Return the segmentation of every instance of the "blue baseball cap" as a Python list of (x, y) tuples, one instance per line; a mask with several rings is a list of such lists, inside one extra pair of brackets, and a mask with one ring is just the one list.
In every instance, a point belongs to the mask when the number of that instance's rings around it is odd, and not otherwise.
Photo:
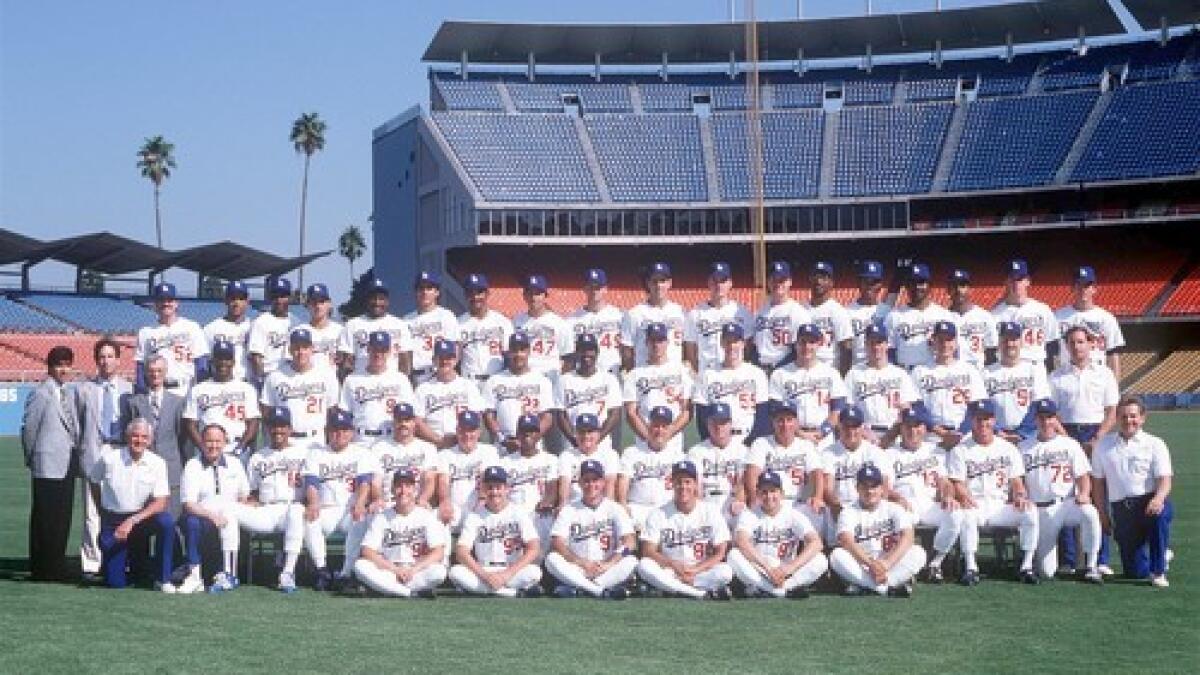
[(392, 415), (394, 419), (408, 419), (415, 418), (415, 411), (412, 405), (406, 402), (398, 402), (393, 406)]
[(508, 472), (501, 466), (489, 466), (482, 472), (482, 482), (487, 483), (508, 483)]
[(722, 281), (730, 279), (732, 275), (731, 269), (729, 264), (725, 262), (715, 262), (710, 266), (709, 278), (716, 279)]
[(692, 461), (685, 459), (676, 462), (672, 465), (671, 474), (673, 476), (680, 474), (691, 476), (693, 478), (697, 478), (698, 474), (696, 466)]
[(579, 472), (581, 478), (585, 475), (590, 474), (600, 478), (605, 477), (605, 471), (602, 463), (593, 459), (586, 459), (580, 463)]
[(812, 275), (824, 275), (833, 276), (834, 272), (834, 268), (833, 264), (827, 261), (816, 261), (813, 266), (811, 272)]
[(1058, 407), (1054, 400), (1047, 398), (1035, 400), (1033, 405), (1034, 411), (1036, 415), (1057, 415)]
[(518, 419), (516, 427), (518, 432), (540, 431), (541, 429), (539, 416), (532, 414), (523, 414)]
[(721, 330), (721, 341), (741, 341), (745, 339), (745, 332), (741, 324), (734, 322), (724, 323)]
[(335, 407), (328, 410), (326, 420), (326, 426), (331, 429), (340, 429), (342, 430), (354, 428), (354, 419), (350, 412)]
[(797, 329), (796, 336), (797, 340), (816, 340), (818, 341), (823, 339), (823, 335), (820, 329), (816, 324), (810, 323), (800, 325)]
[(323, 301), (330, 300), (331, 298), (329, 290), (326, 284), (322, 283), (314, 283), (309, 286), (306, 293), (306, 297), (308, 301)]
[(931, 272), (928, 265), (921, 263), (916, 263), (911, 265), (909, 271), (909, 277), (910, 281), (918, 282), (921, 281), (929, 281), (931, 278)]
[(863, 279), (879, 280), (883, 278), (883, 267), (880, 262), (873, 260), (867, 260), (860, 263), (858, 272), (858, 276)]
[(481, 418), (479, 413), (468, 409), (460, 412), (457, 417), (457, 422), (458, 426), (467, 429), (479, 429), (481, 422)]
[(883, 475), (879, 468), (873, 463), (866, 463), (861, 466), (856, 474), (856, 482), (870, 486), (877, 486), (883, 484)]
[(1075, 271), (1073, 278), (1074, 283), (1087, 285), (1097, 283), (1097, 278), (1096, 273), (1093, 267), (1089, 266), (1080, 266)]
[(388, 332), (379, 330), (371, 332), (368, 337), (368, 350), (390, 351), (392, 343), (391, 336)]
[(575, 337), (575, 352), (586, 351), (599, 351), (599, 346), (596, 335), (589, 333), (581, 333)]
[(174, 284), (167, 282), (163, 282), (154, 286), (152, 296), (155, 301), (167, 300), (172, 300), (177, 298), (177, 291)]
[(773, 279), (786, 278), (790, 278), (792, 275), (791, 265), (785, 261), (773, 261), (768, 268), (768, 277)]
[(666, 340), (669, 335), (669, 331), (665, 323), (659, 322), (651, 322), (645, 326), (645, 335), (648, 340)]
[(530, 337), (528, 333), (522, 330), (518, 330), (510, 335), (508, 343), (508, 349), (511, 351), (521, 349), (529, 349), (531, 345)]
[(1010, 279), (1016, 279), (1025, 278), (1030, 276), (1028, 264), (1024, 259), (1013, 259), (1008, 263), (1007, 270), (1007, 277)]
[(665, 262), (659, 261), (653, 263), (650, 267), (647, 274), (647, 278), (659, 277), (672, 278), (672, 271), (670, 265)]
[(668, 407), (664, 406), (656, 406), (649, 411), (648, 418), (650, 422), (670, 423), (673, 421), (674, 415), (673, 411)]
[(607, 276), (605, 270), (598, 268), (592, 268), (585, 271), (584, 285), (589, 286), (602, 287), (608, 285)]
[(231, 359), (235, 357), (236, 349), (233, 343), (223, 338), (218, 338), (213, 343), (211, 350), (212, 359), (225, 358)]
[(313, 344), (312, 335), (308, 329), (302, 328), (298, 328), (293, 330), (292, 330), (289, 336), (289, 343), (295, 345), (306, 345), (310, 346)]
[(863, 332), (864, 339), (869, 341), (873, 340), (882, 341), (886, 341), (888, 338), (887, 330), (885, 326), (877, 322), (872, 322), (867, 325)]
[(378, 277), (372, 276), (366, 284), (365, 292), (369, 295), (379, 293), (389, 295), (390, 293), (388, 286)]
[(544, 293), (547, 292), (549, 287), (547, 280), (544, 276), (535, 274), (527, 277), (524, 281), (523, 287), (526, 292)]
[(840, 424), (850, 426), (859, 426), (863, 424), (865, 420), (864, 414), (860, 408), (856, 406), (847, 406), (839, 412), (838, 420)]
[(582, 413), (576, 417), (575, 424), (577, 430), (600, 430), (600, 420), (596, 415), (589, 413)]
[(227, 300), (236, 297), (249, 297), (249, 292), (245, 283), (239, 280), (229, 281), (225, 287), (224, 296)]
[(781, 414), (785, 414), (795, 416), (797, 411), (794, 403), (776, 400), (771, 400), (768, 407), (770, 415), (773, 416)]
[(287, 426), (291, 426), (291, 416), (290, 409), (285, 406), (272, 406), (266, 408), (264, 411), (265, 420), (268, 427)]
[(415, 275), (414, 282), (414, 288), (418, 288), (424, 286), (440, 287), (441, 283), (440, 278), (437, 273), (432, 271), (422, 270)]
[(726, 403), (721, 402), (710, 405), (708, 419), (715, 422), (722, 423), (731, 421), (732, 417), (731, 407)]
[(478, 273), (472, 273), (467, 276), (463, 283), (465, 290), (472, 293), (489, 289), (489, 283), (486, 276)]
[(396, 469), (393, 473), (393, 486), (398, 483), (415, 483), (419, 476), (419, 472), (414, 468), (407, 466), (403, 466)]
[(455, 342), (443, 339), (439, 339), (434, 342), (433, 353), (435, 358), (448, 358), (457, 356), (457, 346)]
[(1020, 338), (1022, 336), (1023, 332), (1022, 326), (1018, 323), (1011, 321), (1002, 321), (997, 324), (997, 332), (1000, 337)]
[(782, 489), (782, 480), (779, 473), (769, 469), (760, 474), (757, 480), (757, 488), (761, 490), (771, 488), (778, 489)]
[(932, 336), (942, 335), (950, 337), (957, 337), (958, 332), (957, 327), (953, 322), (945, 320), (941, 320), (934, 323), (932, 330)]
[(273, 299), (283, 297), (290, 297), (292, 290), (291, 282), (287, 278), (281, 277), (276, 277), (268, 287), (268, 296)]
[(952, 270), (949, 276), (949, 283), (953, 285), (971, 285), (971, 275), (966, 269), (957, 268)]
[(989, 399), (981, 399), (969, 402), (968, 407), (968, 412), (971, 417), (983, 416), (994, 417), (996, 413), (994, 403)]
[(900, 420), (903, 424), (910, 425), (923, 424), (928, 426), (930, 421), (924, 410), (915, 406), (911, 406), (901, 411)]

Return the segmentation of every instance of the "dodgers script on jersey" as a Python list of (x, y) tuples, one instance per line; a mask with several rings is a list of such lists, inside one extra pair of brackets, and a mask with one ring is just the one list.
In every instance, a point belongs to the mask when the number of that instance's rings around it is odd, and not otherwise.
[(963, 423), (970, 402), (986, 398), (987, 394), (982, 377), (978, 369), (961, 361), (955, 361), (951, 364), (920, 366), (913, 370), (912, 377), (933, 425), (957, 428)]
[[(625, 402), (636, 402), (638, 412), (644, 419), (648, 419), (650, 411), (657, 406), (665, 406), (671, 410), (675, 418), (679, 416), (693, 397), (693, 381), (688, 368), (680, 362), (661, 365), (649, 365), (635, 368), (626, 376), (623, 387), (623, 397)], [(682, 447), (682, 435), (678, 434), (668, 444), (673, 447)], [(639, 439), (638, 443), (639, 447), (645, 447), (643, 440)]]
[(984, 370), (984, 383), (987, 394), (994, 402), (996, 413), (996, 428), (1006, 430), (1013, 430), (1019, 427), (1025, 419), (1033, 402), (1040, 399), (1049, 398), (1051, 394), (1045, 369), (1042, 365), (1020, 360), (1015, 366), (1005, 366), (996, 362)]
[(837, 496), (840, 503), (844, 505), (852, 502), (857, 498), (856, 479), (859, 469), (866, 464), (872, 464), (879, 468), (885, 479), (890, 478), (890, 468), (887, 453), (870, 442), (862, 441), (856, 449), (850, 450), (842, 442), (837, 442), (825, 449), (822, 457), (827, 480)]
[(456, 376), (446, 383), (436, 379), (420, 384), (415, 391), (413, 407), (416, 415), (424, 419), (434, 433), (443, 434), (453, 433), (456, 429), (458, 414), (465, 409), (481, 413), (486, 406), (478, 387), (466, 378)]
[(938, 491), (939, 479), (946, 476), (946, 452), (942, 450), (933, 442), (924, 441), (917, 449), (913, 450), (897, 445), (887, 451), (893, 489), (914, 507), (915, 512), (922, 512), (920, 505), (936, 503), (940, 498)]
[(650, 305), (644, 302), (630, 309), (624, 317), (621, 336), (623, 346), (633, 346), (635, 357), (635, 366), (645, 366), (648, 362), (648, 351), (646, 341), (645, 328), (652, 323), (663, 323), (668, 329), (667, 363), (682, 363), (682, 348), (686, 327), (686, 316), (681, 306), (674, 302), (668, 301), (661, 306)]
[(361, 316), (350, 319), (345, 325), (338, 347), (339, 352), (352, 355), (354, 359), (353, 368), (354, 372), (365, 372), (369, 356), (368, 343), (371, 332), (382, 331), (388, 333), (391, 339), (393, 356), (389, 361), (389, 368), (399, 370), (398, 357), (400, 353), (411, 350), (410, 336), (407, 326), (403, 320), (390, 314), (377, 317)]
[(258, 315), (252, 322), (248, 340), (248, 349), (250, 353), (260, 355), (263, 360), (263, 373), (268, 374), (274, 372), (286, 361), (288, 356), (287, 352), (290, 334), (295, 323), (290, 313), (282, 317), (278, 317), (268, 311)]
[(401, 514), (394, 508), (387, 508), (372, 517), (362, 541), (362, 546), (370, 548), (378, 553), (391, 563), (401, 565), (411, 565), (433, 548), (447, 545), (445, 529), (431, 510), (416, 506), (407, 514)]
[(754, 319), (754, 342), (758, 357), (758, 362), (766, 367), (773, 367), (790, 354), (794, 345), (796, 333), (799, 327), (812, 322), (812, 317), (808, 310), (790, 298), (779, 304), (768, 304), (761, 309)]
[(810, 533), (815, 532), (808, 518), (785, 503), (775, 515), (767, 514), (761, 506), (741, 511), (734, 531), (747, 534), (754, 549), (769, 561), (775, 564), (785, 563), (795, 558), (802, 550), (805, 537)]
[(838, 399), (846, 399), (848, 395), (845, 384), (840, 374), (830, 365), (823, 363), (815, 363), (811, 368), (803, 368), (796, 364), (790, 364), (773, 372), (769, 382), (769, 399), (789, 404), (796, 410), (798, 422), (801, 427), (818, 427), (828, 421), (832, 401)]
[(485, 508), (467, 514), (457, 545), (471, 550), (476, 560), (481, 564), (487, 566), (508, 566), (517, 561), (522, 555), (528, 543), (538, 540), (538, 533), (527, 511), (510, 505), (498, 512), (493, 512)]
[(478, 479), (486, 467), (500, 465), (500, 460), (496, 448), (492, 445), (480, 443), (470, 452), (465, 452), (458, 446), (440, 451), (438, 455), (438, 472), (448, 478), (451, 503), (458, 507), (474, 508), (477, 498)]
[(291, 445), (282, 449), (265, 448), (254, 453), (247, 463), (249, 483), (251, 492), (256, 493), (258, 501), (263, 504), (301, 502), (304, 498), (302, 481), (303, 467), (308, 455), (308, 448), (296, 445)]
[(557, 408), (553, 386), (548, 378), (539, 372), (530, 371), (517, 375), (506, 370), (489, 378), (482, 389), (485, 409), (494, 411), (501, 436), (505, 438), (515, 437), (517, 430), (517, 422), (522, 415), (529, 414), (535, 415)]
[(816, 357), (818, 361), (835, 368), (839, 367), (839, 352), (838, 345), (844, 342), (853, 340), (854, 333), (849, 315), (844, 307), (836, 300), (829, 297), (826, 301), (816, 306), (809, 305), (807, 309), (811, 315), (812, 321), (820, 330), (822, 334), (822, 341), (816, 352)]
[(741, 436), (750, 432), (753, 428), (757, 405), (767, 401), (769, 393), (767, 377), (761, 369), (749, 363), (742, 363), (738, 367), (730, 369), (717, 366), (702, 372), (694, 393), (694, 402), (699, 405), (710, 405), (718, 403), (724, 403), (729, 405), (735, 435)]
[(561, 538), (575, 555), (590, 561), (603, 561), (621, 548), (623, 538), (634, 533), (634, 527), (624, 508), (612, 500), (604, 499), (593, 508), (577, 500), (564, 507), (556, 519), (551, 530), (551, 536)]
[(573, 352), (573, 334), (564, 320), (554, 312), (548, 310), (539, 316), (533, 317), (523, 311), (514, 318), (514, 326), (516, 330), (528, 334), (530, 343), (529, 358), (529, 369), (548, 375), (561, 372), (563, 356)]
[(303, 467), (303, 474), (306, 479), (315, 479), (318, 484), (317, 488), (321, 507), (350, 505), (359, 478), (373, 475), (379, 471), (372, 454), (368, 449), (360, 445), (352, 443), (340, 451), (335, 451), (327, 446), (315, 446), (310, 448)]
[[(622, 402), (621, 384), (613, 373), (598, 369), (592, 376), (586, 377), (576, 372), (563, 373), (556, 384), (556, 407), (561, 409), (566, 416), (572, 423), (582, 414), (594, 414), (603, 426), (610, 410), (620, 409)], [(606, 436), (600, 441), (600, 448), (613, 449), (611, 434)]]
[(438, 452), (435, 446), (423, 439), (413, 438), (407, 443), (402, 444), (391, 438), (386, 438), (375, 442), (370, 447), (382, 477), (382, 487), (384, 495), (390, 496), (395, 472), (402, 468), (414, 469), (418, 476), (416, 484), (418, 496), (423, 493), (426, 478), (429, 473), (439, 471)]
[(965, 481), (972, 498), (977, 501), (988, 500), (1005, 502), (1009, 499), (1011, 479), (1025, 475), (1024, 461), (1016, 447), (1004, 439), (997, 437), (988, 445), (981, 445), (972, 437), (968, 437), (953, 449), (947, 459), (947, 475), (951, 480)]
[(632, 446), (622, 454), (620, 472), (628, 481), (627, 501), (632, 504), (657, 507), (667, 504), (672, 498), (671, 470), (674, 463), (684, 458), (680, 448), (669, 448), (658, 451)]
[(910, 515), (900, 505), (887, 501), (882, 501), (873, 509), (867, 509), (860, 502), (856, 501), (842, 509), (838, 519), (837, 532), (850, 534), (856, 543), (875, 559), (897, 547), (904, 530), (912, 528)]
[(700, 303), (687, 314), (684, 335), (684, 342), (696, 343), (698, 352), (698, 363), (700, 370), (719, 367), (723, 359), (723, 350), (721, 344), (721, 334), (723, 326), (730, 323), (741, 325), (745, 335), (751, 335), (754, 330), (754, 322), (749, 312), (735, 301), (730, 300), (719, 307), (714, 307), (709, 300)]
[(873, 324), (880, 325), (885, 325), (887, 317), (892, 308), (889, 303), (861, 304), (857, 298), (845, 307), (851, 323), (851, 327), (854, 335), (852, 349), (852, 364), (856, 365), (865, 363), (867, 359), (866, 352), (866, 343), (864, 333), (867, 327)]
[(824, 470), (824, 462), (821, 454), (812, 442), (802, 438), (794, 438), (790, 445), (782, 446), (772, 435), (756, 439), (751, 445), (747, 458), (747, 465), (757, 466), (764, 471), (770, 470), (780, 475), (782, 482), (782, 490), (785, 498), (792, 501), (806, 499), (812, 496), (813, 487), (808, 477), (811, 472), (818, 469)]
[(687, 456), (699, 469), (704, 500), (724, 509), (732, 498), (746, 466), (747, 447), (735, 439), (726, 448), (718, 447), (709, 440), (700, 443), (689, 449)]
[[(567, 321), (573, 338), (583, 334), (595, 335), (598, 344), (597, 369), (615, 373), (620, 369), (621, 363), (620, 349), (625, 344), (622, 340), (622, 326), (624, 319), (624, 314), (617, 306), (607, 305), (593, 312), (584, 307), (577, 310), (568, 317)], [(570, 350), (574, 351), (574, 343)]]
[(584, 460), (591, 460), (599, 462), (604, 470), (607, 481), (611, 483), (615, 481), (621, 465), (620, 456), (611, 448), (598, 448), (591, 454), (585, 455), (575, 448), (568, 448), (562, 452), (559, 458), (559, 469), (558, 474), (560, 478), (565, 477), (570, 479), (568, 502), (580, 499), (582, 494), (579, 484), (579, 467)]
[(283, 368), (268, 375), (262, 390), (261, 403), (267, 406), (287, 406), (291, 415), (293, 431), (299, 433), (318, 432), (324, 430), (327, 410), (337, 405), (339, 400), (339, 390), (336, 378), (331, 372), (311, 367), (303, 373), (297, 372), (288, 363)]
[(958, 346), (960, 359), (978, 368), (985, 367), (986, 350), (995, 348), (999, 345), (995, 317), (989, 312), (978, 306), (973, 306), (965, 312), (961, 313), (951, 312), (958, 329)]
[(1078, 477), (1091, 473), (1091, 464), (1077, 441), (1067, 436), (1058, 435), (1049, 440), (1028, 439), (1020, 444), (1019, 449), (1025, 464), (1025, 483), (1030, 500), (1036, 503), (1061, 500), (1074, 496)]
[(921, 399), (909, 374), (897, 366), (888, 364), (879, 369), (865, 364), (853, 367), (846, 375), (846, 385), (851, 403), (859, 407), (863, 411), (865, 424), (873, 428), (890, 427), (897, 422), (901, 410)]
[(559, 474), (559, 457), (539, 449), (535, 454), (528, 456), (518, 453), (510, 453), (501, 461), (508, 474), (508, 483), (510, 487), (509, 499), (512, 505), (532, 512), (549, 490), (557, 491)]
[[(1085, 326), (1093, 336), (1094, 340), (1091, 355), (1092, 362), (1097, 365), (1105, 365), (1108, 352), (1124, 347), (1126, 342), (1119, 324), (1111, 312), (1100, 307), (1093, 307), (1082, 311), (1073, 306), (1065, 306), (1054, 312), (1059, 325), (1059, 336), (1065, 335), (1067, 330), (1076, 326)], [(1059, 354), (1064, 355), (1068, 353), (1060, 338)]]
[(336, 373), (337, 365), (336, 359), (344, 330), (342, 325), (333, 321), (326, 321), (324, 325), (319, 328), (309, 323), (300, 324), (297, 329), (308, 330), (312, 336), (313, 350), (312, 362), (315, 367)]
[(134, 360), (139, 363), (146, 363), (155, 356), (160, 356), (165, 359), (167, 367), (166, 377), (169, 382), (176, 382), (175, 386), (168, 387), (174, 392), (183, 394), (196, 378), (194, 359), (209, 356), (208, 342), (199, 326), (189, 319), (179, 317), (169, 325), (158, 324), (138, 329), (135, 349)]
[(424, 312), (413, 311), (401, 317), (409, 329), (409, 343), (412, 353), (412, 367), (414, 371), (427, 370), (433, 367), (433, 350), (435, 342), (439, 339), (454, 340), (459, 334), (458, 319), (448, 310), (438, 305)]
[(1006, 302), (999, 303), (992, 311), (997, 323), (1007, 321), (1018, 323), (1022, 328), (1021, 347), (1021, 359), (1042, 364), (1046, 358), (1046, 345), (1060, 338), (1058, 320), (1048, 306), (1041, 302), (1033, 299), (1029, 299), (1021, 305), (1011, 305)]
[(461, 357), (460, 370), (463, 376), (474, 379), (495, 374), (504, 369), (504, 351), (513, 332), (513, 326), (507, 317), (493, 310), (489, 310), (482, 318), (465, 313), (458, 317), (460, 350)]
[(650, 514), (640, 540), (656, 543), (663, 555), (670, 560), (694, 563), (702, 561), (709, 556), (713, 547), (730, 542), (731, 537), (726, 520), (717, 507), (707, 502), (701, 501), (696, 503), (691, 512), (684, 513), (672, 502)]
[(232, 322), (225, 318), (221, 317), (210, 322), (204, 326), (203, 331), (210, 353), (213, 344), (218, 341), (224, 341), (234, 345), (235, 353), (233, 375), (234, 379), (246, 380), (251, 371), (249, 359), (248, 342), (252, 321), (245, 317), (239, 322)]
[(943, 307), (935, 303), (931, 303), (923, 309), (907, 306), (898, 307), (888, 314), (886, 321), (889, 345), (896, 353), (895, 360), (898, 365), (907, 368), (934, 363), (931, 348), (932, 331), (935, 324), (940, 321), (956, 322), (957, 317)]
[(391, 427), (393, 419), (392, 410), (397, 403), (412, 403), (414, 399), (414, 392), (407, 376), (397, 371), (388, 369), (381, 373), (354, 373), (347, 376), (342, 384), (339, 407), (352, 414), (357, 428), (367, 430), (382, 431)]
[(235, 442), (242, 438), (246, 430), (246, 420), (260, 418), (260, 410), (257, 398), (257, 393), (252, 385), (242, 380), (234, 380), (227, 382), (217, 382), (213, 380), (207, 380), (192, 387), (186, 401), (182, 416), (186, 419), (196, 420), (199, 430), (213, 424), (221, 426), (225, 431), (229, 441)]

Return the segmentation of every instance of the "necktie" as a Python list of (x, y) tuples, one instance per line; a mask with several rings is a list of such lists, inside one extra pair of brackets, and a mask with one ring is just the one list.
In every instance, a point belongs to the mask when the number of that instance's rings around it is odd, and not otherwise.
[(106, 430), (106, 437), (113, 440), (116, 436), (115, 405), (115, 386), (110, 381), (103, 384), (101, 420), (102, 425)]
[(150, 397), (151, 401), (152, 415), (157, 419), (159, 415), (160, 405), (159, 396), (161, 395), (157, 392), (152, 392)]

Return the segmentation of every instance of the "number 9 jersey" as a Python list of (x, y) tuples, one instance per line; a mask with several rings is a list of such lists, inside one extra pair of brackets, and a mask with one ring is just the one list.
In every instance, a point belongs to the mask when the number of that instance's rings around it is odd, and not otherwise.
[(657, 544), (662, 554), (671, 560), (693, 564), (706, 560), (714, 546), (729, 542), (731, 538), (727, 523), (718, 507), (708, 502), (698, 501), (690, 513), (684, 513), (672, 502), (650, 514), (640, 540)]

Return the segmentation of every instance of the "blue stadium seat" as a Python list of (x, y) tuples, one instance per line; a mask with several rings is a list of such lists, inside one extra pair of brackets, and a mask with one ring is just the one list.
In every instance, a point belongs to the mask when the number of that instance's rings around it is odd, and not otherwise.
[(498, 111), (504, 110), (503, 102), (494, 82), (486, 81), (466, 81), (438, 78), (434, 78), (434, 83), (447, 109), (456, 110)]
[(1011, 63), (995, 58), (983, 59), (979, 61), (965, 62), (960, 65), (965, 73), (977, 74), (980, 79), (978, 93), (980, 97), (1021, 95), (1027, 91), (1041, 57), (1037, 55), (1024, 55), (1015, 57)]
[(838, 132), (837, 161), (833, 190), (835, 196), (865, 196), (889, 194), (928, 193), (954, 105), (945, 103), (934, 103), (896, 107), (846, 108), (841, 113)]
[(896, 82), (887, 80), (851, 80), (845, 82), (843, 86), (843, 96), (845, 104), (853, 106), (860, 105), (884, 105), (892, 103), (895, 93)]
[(794, 84), (783, 83), (774, 85), (774, 107), (778, 109), (801, 108), (819, 108), (823, 105), (824, 87), (823, 82), (805, 82)]
[(30, 294), (23, 297), (25, 303), (61, 318), (88, 331), (100, 333), (134, 333), (141, 327), (154, 322), (156, 318), (152, 311), (128, 301), (108, 296), (92, 296), (49, 294)]
[(1126, 82), (1135, 82), (1165, 80), (1175, 77), (1183, 65), (1184, 58), (1189, 50), (1198, 40), (1193, 36), (1181, 36), (1171, 40), (1165, 45), (1160, 45), (1156, 42), (1140, 44), (1130, 47), (1128, 70), (1126, 76)]
[(698, 119), (695, 115), (664, 114), (660, 115), (615, 115), (590, 115), (585, 121), (613, 199), (617, 201), (707, 201), (708, 192)]
[(562, 112), (564, 108), (560, 85), (525, 82), (507, 82), (506, 86), (513, 102), (518, 111), (525, 112)]
[(1111, 104), (1100, 122), (1071, 178), (1075, 181), (1115, 180), (1159, 176), (1193, 174), (1200, 170), (1200, 80), (1131, 86), (1115, 90)]
[(4, 296), (0, 296), (0, 331), (9, 332), (24, 332), (57, 333), (69, 331), (73, 328), (66, 323)]
[[(818, 110), (765, 112), (760, 116), (763, 142), (763, 190), (765, 199), (815, 198), (818, 194), (824, 114)], [(723, 199), (733, 201), (750, 199), (752, 190), (750, 180), (746, 117), (741, 114), (719, 114), (712, 117), (713, 140), (718, 172), (721, 178)]]
[(640, 85), (643, 108), (646, 112), (692, 112), (692, 89), (689, 85), (680, 83), (645, 83)]

